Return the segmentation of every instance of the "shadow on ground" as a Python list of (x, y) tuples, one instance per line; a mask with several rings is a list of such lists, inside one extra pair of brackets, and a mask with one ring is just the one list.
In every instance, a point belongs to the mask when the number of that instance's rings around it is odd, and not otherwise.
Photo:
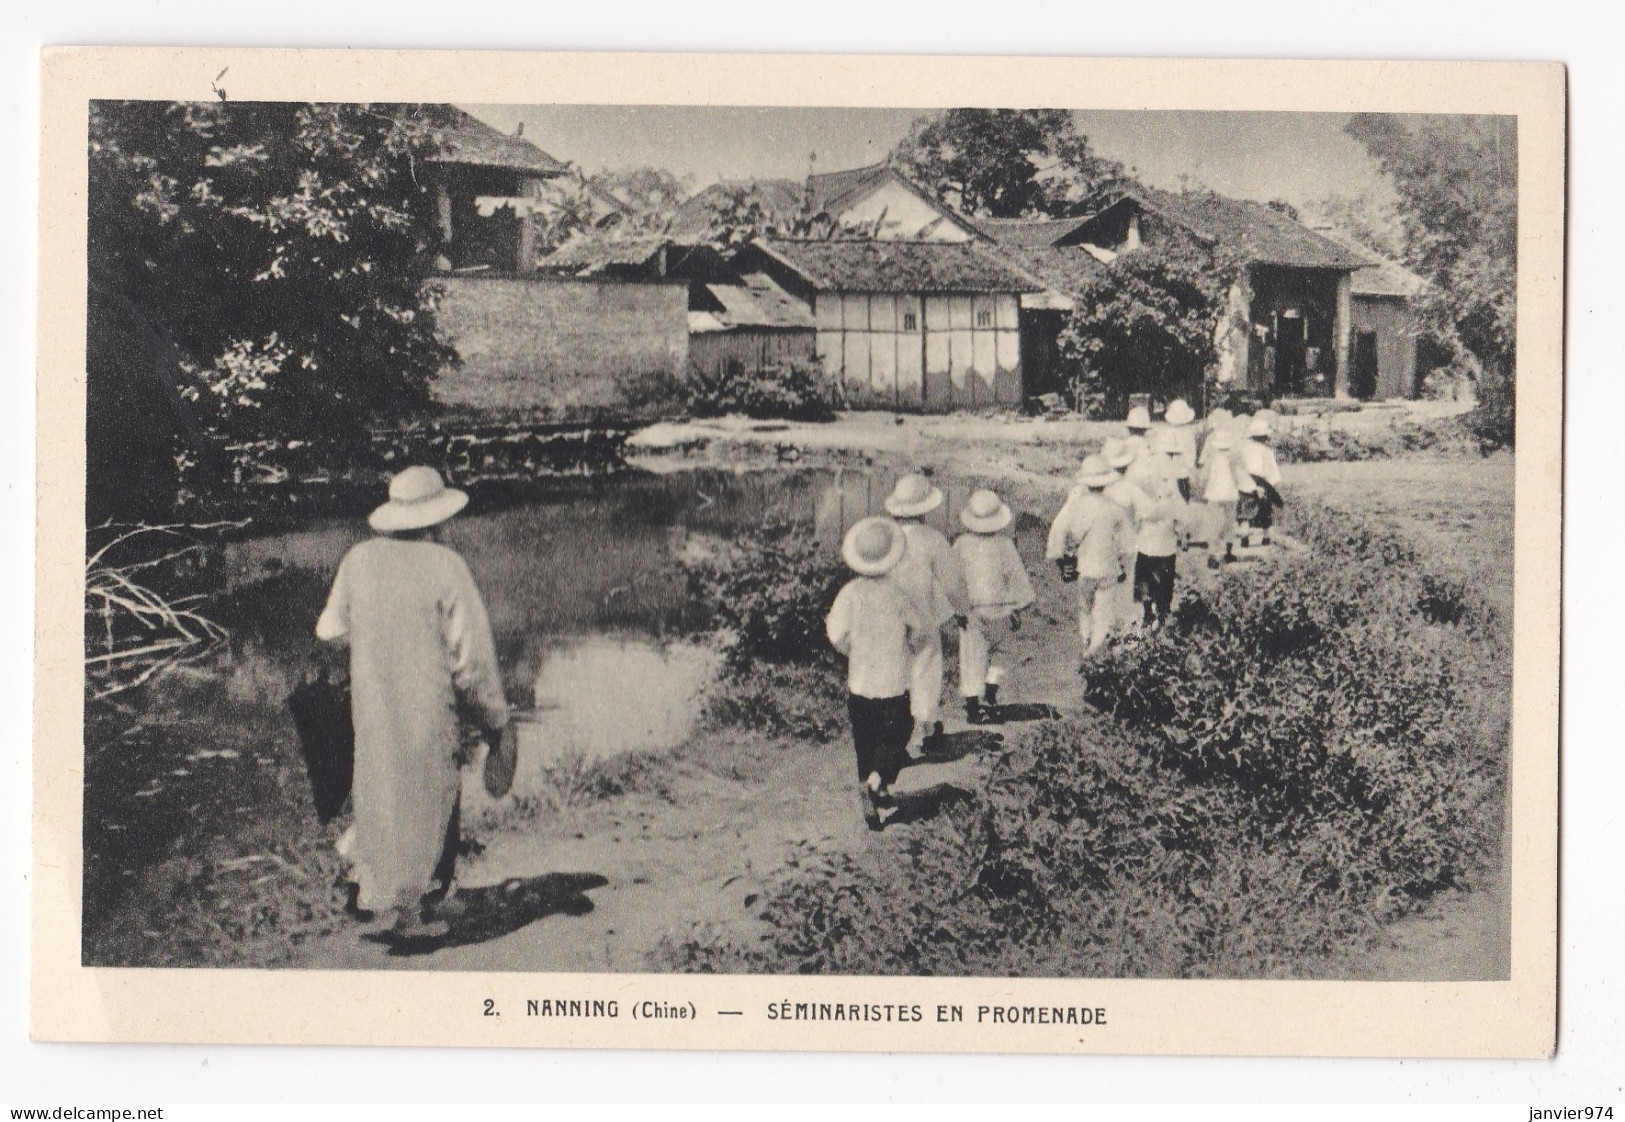
[(444, 915), (450, 931), (437, 937), (405, 939), (386, 931), (363, 936), (386, 947), (393, 958), (428, 954), (447, 948), (481, 943), (505, 936), (546, 916), (557, 914), (580, 916), (593, 912), (594, 903), (585, 893), (609, 884), (603, 875), (584, 873), (551, 873), (529, 878), (512, 878), (495, 885), (459, 889), (456, 895), (457, 914)]
[(962, 731), (944, 734), (937, 746), (920, 757), (917, 763), (944, 763), (956, 761), (976, 754), (988, 752), (1002, 744), (1004, 738), (998, 732), (983, 728), (974, 728)]
[(886, 829), (896, 825), (925, 820), (935, 816), (948, 806), (968, 800), (973, 796), (970, 792), (951, 782), (946, 782), (907, 792), (899, 792), (895, 794), (896, 807), (885, 820)]

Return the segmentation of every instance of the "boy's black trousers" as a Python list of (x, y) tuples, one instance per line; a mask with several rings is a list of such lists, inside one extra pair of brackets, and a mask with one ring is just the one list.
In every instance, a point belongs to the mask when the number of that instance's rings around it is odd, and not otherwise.
[(871, 772), (878, 772), (883, 782), (888, 785), (894, 783), (907, 761), (907, 748), (914, 726), (908, 693), (893, 697), (876, 699), (848, 693), (848, 702), (859, 780), (864, 781)]

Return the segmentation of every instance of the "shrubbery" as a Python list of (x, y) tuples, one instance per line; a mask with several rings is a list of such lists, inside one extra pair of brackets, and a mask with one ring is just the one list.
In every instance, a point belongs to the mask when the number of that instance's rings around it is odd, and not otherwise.
[(770, 525), (744, 533), (725, 553), (690, 563), (687, 574), (690, 595), (719, 637), (724, 658), (725, 689), (709, 700), (706, 716), (714, 723), (821, 741), (832, 739), (844, 726), (844, 695), (839, 660), (827, 642), (824, 618), (839, 589), (850, 576), (834, 552), (820, 545), (806, 529), (788, 525)]
[(704, 417), (743, 414), (752, 418), (809, 421), (827, 421), (834, 417), (834, 407), (829, 386), (818, 363), (793, 360), (756, 371), (748, 370), (738, 361), (728, 361), (718, 374), (691, 370), (685, 391), (689, 410), (693, 415)]
[(668, 949), (671, 966), (691, 970), (1080, 976), (1248, 976), (1293, 974), (1358, 943), (1442, 888), (1468, 885), (1494, 858), (1502, 829), (1507, 707), (1504, 642), (1492, 613), (1459, 578), (1430, 570), (1405, 542), (1345, 515), (1296, 512), (1292, 528), (1311, 548), (1267, 574), (1226, 573), (1214, 587), (1186, 593), (1162, 634), (1121, 642), (1093, 668), (1084, 690), (1094, 715), (1015, 735), (975, 798), (946, 810), (877, 860), (808, 854), (766, 899), (764, 941), (750, 946), (702, 938)]

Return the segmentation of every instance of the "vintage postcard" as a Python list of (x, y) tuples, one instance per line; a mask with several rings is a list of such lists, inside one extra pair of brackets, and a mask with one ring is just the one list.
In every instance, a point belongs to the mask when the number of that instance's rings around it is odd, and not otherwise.
[(563, 1047), (1540, 1057), (1555, 1045), (1565, 74), (1556, 64), (634, 55), (70, 48), (43, 58), (32, 1022), (41, 1040), (429, 1044)]

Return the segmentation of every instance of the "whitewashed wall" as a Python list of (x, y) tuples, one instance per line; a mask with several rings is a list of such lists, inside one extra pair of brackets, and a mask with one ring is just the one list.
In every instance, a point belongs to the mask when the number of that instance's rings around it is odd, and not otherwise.
[(921, 408), (935, 410), (994, 405), (1019, 405), (1023, 397), (1020, 363), (1019, 302), (1015, 294), (825, 294), (816, 296), (817, 352), (827, 375), (843, 383), (849, 402), (856, 406)]

